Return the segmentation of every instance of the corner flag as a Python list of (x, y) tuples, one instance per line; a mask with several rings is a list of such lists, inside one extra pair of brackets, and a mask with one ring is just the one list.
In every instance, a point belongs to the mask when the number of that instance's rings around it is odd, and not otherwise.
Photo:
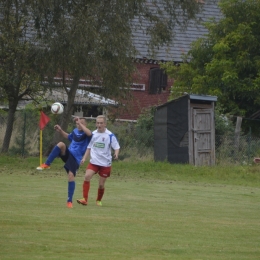
[(46, 115), (45, 115), (43, 111), (40, 111), (41, 115), (40, 114), (40, 119), (39, 124), (40, 130), (43, 130), (44, 128), (50, 120), (50, 118)]

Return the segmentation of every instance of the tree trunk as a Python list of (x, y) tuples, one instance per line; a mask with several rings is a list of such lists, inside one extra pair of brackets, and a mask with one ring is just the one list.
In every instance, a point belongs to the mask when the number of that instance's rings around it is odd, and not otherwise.
[[(71, 122), (72, 118), (71, 116), (72, 116), (74, 101), (77, 89), (78, 89), (78, 85), (80, 77), (76, 76), (73, 78), (73, 82), (68, 93), (68, 99), (67, 104), (65, 107), (64, 113), (63, 113), (60, 125), (62, 129), (66, 132), (69, 124)], [(45, 154), (47, 156), (51, 151), (56, 144), (61, 141), (64, 141), (62, 136), (57, 132), (55, 132), (54, 136), (51, 143), (48, 148), (48, 149)]]
[(10, 101), (9, 99), (9, 109), (8, 114), (7, 125), (5, 133), (4, 140), (2, 146), (1, 152), (3, 153), (7, 153), (8, 152), (11, 138), (13, 129), (13, 125), (15, 118), (15, 114), (18, 102), (19, 101)]

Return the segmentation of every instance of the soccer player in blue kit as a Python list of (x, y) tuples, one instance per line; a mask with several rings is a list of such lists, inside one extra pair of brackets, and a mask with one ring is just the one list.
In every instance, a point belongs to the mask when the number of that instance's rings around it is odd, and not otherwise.
[(51, 164), (56, 157), (60, 157), (65, 163), (64, 167), (67, 172), (68, 176), (68, 191), (67, 208), (73, 208), (72, 201), (75, 189), (75, 177), (83, 156), (92, 137), (92, 133), (87, 127), (87, 123), (85, 118), (74, 117), (74, 121), (76, 122), (76, 128), (69, 134), (62, 130), (62, 129), (59, 125), (55, 125), (54, 129), (71, 142), (68, 148), (65, 143), (59, 142), (52, 150), (45, 163), (36, 168), (39, 170), (50, 169)]

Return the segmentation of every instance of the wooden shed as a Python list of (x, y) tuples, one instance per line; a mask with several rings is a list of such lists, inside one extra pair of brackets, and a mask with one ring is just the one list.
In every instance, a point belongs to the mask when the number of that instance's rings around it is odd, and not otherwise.
[(154, 117), (154, 157), (155, 161), (167, 161), (171, 163), (189, 163), (197, 166), (202, 165), (215, 165), (215, 131), (214, 110), (217, 97), (213, 96), (209, 96), (189, 94), (168, 102), (162, 105), (157, 107)]

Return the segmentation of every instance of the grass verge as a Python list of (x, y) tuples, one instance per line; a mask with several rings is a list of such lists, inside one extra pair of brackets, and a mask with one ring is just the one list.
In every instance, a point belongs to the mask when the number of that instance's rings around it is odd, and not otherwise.
[[(0, 259), (65, 259), (102, 259), (106, 260), (129, 259), (198, 259), (259, 259), (260, 251), (259, 221), (260, 215), (259, 203), (260, 197), (259, 166), (213, 167), (195, 167), (188, 165), (173, 165), (165, 163), (141, 162), (114, 162), (113, 167), (113, 172), (106, 185), (106, 190), (103, 201), (103, 207), (96, 207), (95, 202), (97, 187), (97, 175), (93, 179), (91, 183), (89, 206), (85, 207), (74, 203), (74, 209), (66, 209), (67, 183), (66, 174), (60, 161), (56, 160), (50, 170), (40, 171), (34, 170), (39, 163), (37, 158), (29, 158), (25, 159), (0, 156), (0, 201), (2, 207), (0, 217)], [(82, 197), (81, 190), (84, 173), (84, 166), (77, 174), (74, 200)]]

